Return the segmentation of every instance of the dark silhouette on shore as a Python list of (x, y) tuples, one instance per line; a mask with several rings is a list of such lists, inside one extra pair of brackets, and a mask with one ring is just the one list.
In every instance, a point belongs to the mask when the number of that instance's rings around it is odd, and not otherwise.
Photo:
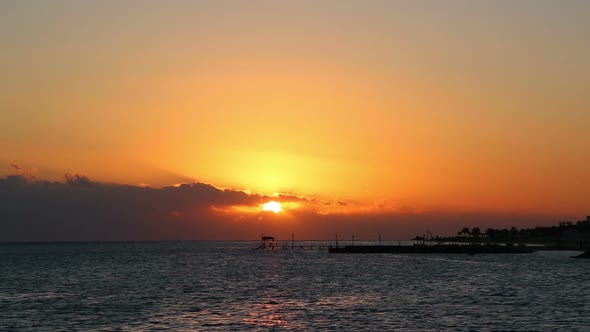
[(508, 245), (521, 244), (519, 245), (530, 244), (542, 245), (544, 250), (586, 250), (590, 249), (590, 216), (586, 216), (586, 220), (580, 220), (575, 223), (567, 221), (561, 222), (556, 226), (538, 226), (534, 228), (523, 229), (511, 228), (500, 229), (488, 228), (485, 232), (481, 232), (480, 228), (476, 227), (471, 229), (464, 227), (458, 232), (456, 236), (446, 237), (442, 237), (430, 235), (418, 236), (413, 239), (417, 241), (434, 242), (438, 244), (469, 243), (475, 244), (482, 243), (490, 244), (501, 243)]

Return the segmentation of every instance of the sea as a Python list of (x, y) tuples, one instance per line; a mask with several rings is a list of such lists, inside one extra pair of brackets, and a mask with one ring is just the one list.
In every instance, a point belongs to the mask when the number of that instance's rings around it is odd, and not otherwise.
[(285, 250), (279, 245), (273, 250), (254, 250), (258, 242), (107, 242), (101, 243), (52, 243), (0, 244), (0, 331), (312, 331), (590, 331), (590, 260), (569, 258), (579, 252), (558, 252), (540, 251), (532, 254), (446, 255), (424, 254), (330, 254), (327, 250), (308, 247)]

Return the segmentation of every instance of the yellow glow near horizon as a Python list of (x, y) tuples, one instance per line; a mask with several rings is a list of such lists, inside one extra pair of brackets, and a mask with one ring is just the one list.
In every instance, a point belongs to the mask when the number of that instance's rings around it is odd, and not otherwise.
[(281, 210), (281, 204), (275, 201), (270, 201), (270, 202), (263, 204), (263, 211), (271, 211), (275, 213), (279, 213)]
[[(0, 57), (0, 179), (14, 173), (12, 162), (34, 171), (34, 177), (52, 181), (64, 181), (63, 173), (82, 174), (97, 182), (169, 186), (172, 183), (206, 182), (218, 187), (261, 193), (268, 201), (239, 207), (256, 215), (271, 198), (263, 193), (280, 192), (320, 200), (354, 201), (354, 205), (407, 207), (413, 210), (517, 212), (530, 215), (551, 214), (572, 216), (588, 214), (590, 94), (587, 94), (590, 46), (583, 31), (590, 31), (590, 1), (540, 6), (534, 0), (517, 3), (465, 1), (452, 6), (440, 1), (237, 1), (228, 7), (222, 0), (117, 3), (0, 1), (0, 39), (11, 45)], [(282, 202), (280, 216), (308, 209), (311, 201)], [(316, 205), (322, 211), (352, 211), (352, 205)]]

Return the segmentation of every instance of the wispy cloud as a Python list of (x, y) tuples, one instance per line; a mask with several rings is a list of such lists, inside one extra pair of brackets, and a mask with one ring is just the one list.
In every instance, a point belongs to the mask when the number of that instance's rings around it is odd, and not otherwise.
[(36, 179), (34, 175), (38, 170), (34, 167), (30, 169), (16, 163), (11, 163), (10, 166), (16, 174), (28, 179), (32, 180)]

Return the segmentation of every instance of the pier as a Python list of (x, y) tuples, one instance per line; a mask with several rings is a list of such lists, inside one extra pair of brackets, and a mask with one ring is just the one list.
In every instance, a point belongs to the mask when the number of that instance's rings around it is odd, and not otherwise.
[(416, 244), (414, 245), (348, 245), (343, 247), (329, 248), (330, 253), (381, 253), (404, 254), (518, 254), (533, 253), (532, 249), (526, 247), (516, 246), (506, 246), (490, 244), (481, 245), (475, 244), (470, 244), (460, 245), (456, 244), (438, 245), (428, 245)]
[(407, 241), (396, 241), (398, 245), (383, 244), (379, 235), (379, 242), (372, 244), (368, 244), (364, 241), (358, 241), (355, 245), (355, 239), (352, 235), (352, 240), (350, 245), (339, 246), (337, 237), (334, 245), (319, 241), (296, 241), (293, 233), (290, 241), (284, 241), (280, 242), (276, 241), (274, 237), (261, 234), (260, 244), (252, 249), (259, 250), (279, 250), (302, 251), (311, 251), (328, 250), (329, 253), (340, 254), (377, 254), (381, 253), (396, 254), (506, 254), (529, 254), (534, 252), (533, 248), (522, 245), (515, 246), (510, 244), (453, 243), (447, 244), (434, 244), (427, 241), (423, 240), (408, 244)]
[(314, 243), (308, 243), (311, 242), (316, 242), (314, 241), (295, 241), (294, 235), (293, 233), (291, 237), (291, 241), (284, 241), (280, 243), (276, 241), (274, 237), (261, 234), (261, 240), (259, 245), (253, 249), (258, 250), (280, 250), (303, 251), (310, 251), (327, 250), (333, 247), (322, 242)]

